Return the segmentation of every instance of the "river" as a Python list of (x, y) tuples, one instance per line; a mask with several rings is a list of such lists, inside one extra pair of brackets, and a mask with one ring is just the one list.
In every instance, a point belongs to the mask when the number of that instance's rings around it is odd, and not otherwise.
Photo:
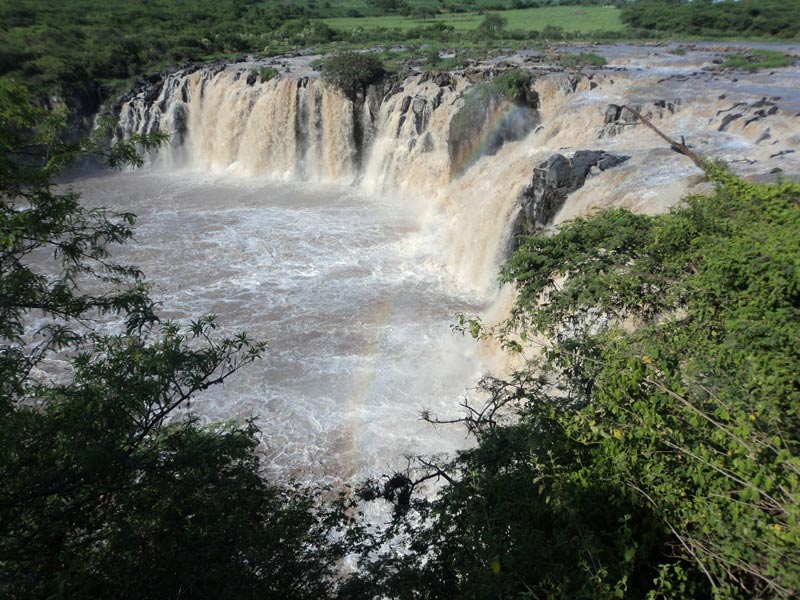
[(453, 451), (466, 443), (459, 428), (434, 428), (418, 419), (423, 408), (445, 417), (460, 416), (459, 403), (468, 386), (474, 385), (485, 367), (475, 342), (449, 330), (456, 312), (474, 313), (485, 307), (486, 299), (460, 287), (439, 268), (436, 248), (420, 224), (421, 206), (386, 196), (370, 196), (353, 187), (215, 176), (187, 170), (145, 170), (83, 178), (75, 185), (88, 203), (137, 213), (136, 241), (113, 252), (117, 259), (141, 266), (163, 306), (161, 315), (181, 322), (215, 313), (224, 332), (244, 331), (269, 343), (265, 358), (197, 398), (188, 410), (206, 421), (256, 418), (269, 473), (283, 477), (352, 478), (388, 472), (405, 464), (404, 455)]
[[(709, 191), (702, 171), (620, 107), (630, 104), (673, 139), (683, 139), (701, 155), (724, 161), (744, 176), (770, 180), (800, 175), (798, 67), (751, 74), (717, 69), (731, 48), (610, 45), (591, 47), (610, 61), (606, 67), (575, 74), (552, 65), (543, 53), (520, 53), (468, 71), (439, 75), (419, 72), (369, 95), (357, 109), (346, 97), (317, 78), (311, 57), (269, 59), (281, 76), (264, 82), (253, 79), (250, 63), (177, 71), (129, 98), (120, 111), (122, 130), (145, 133), (158, 127), (172, 133), (172, 141), (145, 170), (82, 178), (75, 184), (89, 202), (139, 214), (137, 242), (120, 250), (119, 257), (143, 268), (163, 304), (163, 314), (182, 322), (213, 312), (226, 332), (244, 330), (270, 344), (265, 359), (203, 395), (189, 408), (204, 421), (257, 418), (268, 472), (275, 476), (341, 480), (381, 474), (406, 466), (406, 455), (450, 452), (468, 443), (459, 427), (435, 428), (418, 418), (424, 408), (444, 418), (459, 417), (462, 399), (487, 369), (499, 366), (497, 354), (449, 330), (455, 313), (502, 315), (510, 293), (498, 293), (497, 270), (507, 252), (523, 189), (536, 177), (547, 179), (542, 162), (558, 153), (569, 157), (580, 150), (607, 150), (627, 159), (602, 173), (595, 169), (553, 217), (552, 225), (612, 205), (650, 214), (666, 211), (687, 194)], [(537, 101), (527, 129), (489, 156), (483, 142), (494, 127), (508, 127), (502, 102), (466, 148), (467, 163), (454, 165), (449, 144), (450, 124), (475, 80), (490, 77), (495, 66), (529, 68)]]

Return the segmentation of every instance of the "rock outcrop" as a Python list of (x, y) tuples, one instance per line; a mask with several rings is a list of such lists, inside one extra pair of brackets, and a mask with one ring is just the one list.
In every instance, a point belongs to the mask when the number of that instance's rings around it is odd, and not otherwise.
[[(614, 137), (639, 124), (639, 119), (623, 106), (609, 103), (604, 113), (604, 126), (598, 135), (598, 139)], [(668, 115), (675, 114), (677, 108), (681, 103), (680, 98), (670, 101), (661, 99), (643, 104), (637, 103), (629, 105), (635, 110), (649, 120), (661, 119)]]
[(576, 152), (570, 159), (560, 154), (554, 154), (535, 168), (531, 184), (524, 189), (520, 198), (520, 211), (513, 230), (511, 252), (517, 248), (519, 236), (537, 233), (550, 223), (563, 205), (569, 194), (583, 186), (587, 178), (593, 173), (599, 173), (629, 160), (628, 156), (611, 154), (604, 151), (581, 150)]

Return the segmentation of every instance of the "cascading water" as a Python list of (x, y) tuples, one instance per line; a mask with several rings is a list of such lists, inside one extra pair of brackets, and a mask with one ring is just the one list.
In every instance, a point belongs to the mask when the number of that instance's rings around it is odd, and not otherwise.
[[(443, 86), (421, 76), (404, 83), (403, 90), (380, 102), (356, 107), (344, 96), (315, 78), (291, 77), (264, 82), (248, 81), (245, 71), (227, 70), (176, 74), (167, 79), (153, 99), (134, 98), (121, 110), (121, 128), (142, 134), (158, 127), (172, 133), (172, 147), (154, 157), (152, 171), (126, 173), (116, 180), (142, 220), (133, 260), (159, 281), (168, 316), (187, 317), (214, 311), (230, 328), (239, 327), (271, 343), (267, 358), (221, 390), (211, 390), (194, 410), (211, 419), (259, 415), (268, 462), (277, 473), (321, 477), (361, 476), (391, 469), (404, 454), (451, 451), (466, 443), (458, 428), (437, 432), (417, 418), (422, 408), (447, 417), (458, 416), (461, 397), (488, 366), (487, 358), (471, 341), (449, 331), (455, 312), (477, 313), (497, 294), (494, 269), (503, 254), (503, 228), (508, 228), (515, 192), (508, 190), (508, 210), (498, 211), (486, 201), (487, 191), (467, 178), (459, 192), (450, 184), (447, 139), (450, 116), (467, 82), (461, 77)], [(84, 196), (98, 197), (106, 178), (84, 184)], [(356, 118), (367, 150), (357, 147)], [(469, 218), (484, 225), (471, 230), (463, 222)], [(501, 229), (493, 234), (489, 222)]]
[(266, 175), (282, 179), (349, 180), (354, 174), (353, 107), (342, 95), (315, 79), (277, 79), (264, 83), (249, 82), (243, 72), (229, 71), (214, 72), (196, 71), (190, 74), (169, 76), (155, 101), (148, 105), (144, 97), (124, 104), (120, 116), (120, 127), (125, 132), (146, 133), (159, 128), (172, 134), (172, 145), (156, 159), (161, 165), (184, 166), (221, 171), (228, 170), (245, 176)]
[(275, 472), (342, 478), (389, 471), (403, 454), (450, 451), (465, 443), (460, 430), (436, 431), (416, 418), (422, 408), (450, 417), (458, 414), (461, 395), (498, 358), (448, 330), (453, 313), (496, 312), (508, 303), (508, 293), (501, 295), (493, 311), (487, 308), (498, 296), (496, 271), (506, 252), (522, 194), (541, 162), (553, 154), (598, 149), (630, 157), (606, 172), (594, 169), (554, 217), (555, 223), (606, 205), (650, 212), (666, 210), (698, 182), (699, 171), (646, 128), (626, 118), (620, 106), (632, 103), (670, 135), (686, 135), (702, 153), (714, 157), (749, 156), (741, 170), (762, 173), (767, 160), (788, 172), (800, 172), (797, 156), (797, 72), (768, 79), (750, 75), (744, 95), (725, 82), (704, 81), (717, 100), (687, 79), (697, 64), (677, 65), (649, 55), (645, 58), (654, 75), (639, 72), (636, 61), (616, 47), (609, 52), (618, 69), (586, 76), (543, 70), (535, 79), (541, 126), (466, 167), (453, 164), (447, 144), (451, 123), (471, 83), (465, 75), (415, 75), (397, 84), (381, 99), (374, 90), (358, 105), (302, 68), (263, 83), (241, 66), (178, 72), (125, 103), (120, 112), (121, 130), (144, 133), (157, 127), (172, 133), (172, 145), (153, 159), (154, 169), (82, 181), (85, 198), (108, 204), (105, 192), (112, 185), (114, 202), (140, 215), (138, 243), (125, 251), (157, 283), (168, 316), (182, 319), (215, 312), (230, 329), (244, 329), (270, 342), (269, 356), (221, 390), (211, 390), (194, 409), (207, 419), (260, 417), (265, 452)]
[[(376, 115), (369, 114), (369, 103), (357, 107), (341, 93), (316, 78), (277, 78), (264, 83), (251, 80), (241, 70), (201, 71), (169, 77), (150, 106), (141, 98), (126, 103), (121, 110), (120, 124), (123, 131), (145, 133), (158, 128), (171, 133), (172, 146), (154, 158), (157, 165), (173, 168), (183, 166), (236, 176), (332, 183), (336, 184), (356, 182), (364, 194), (424, 199), (428, 205), (421, 226), (427, 235), (441, 238), (437, 244), (444, 256), (438, 267), (448, 272), (463, 287), (488, 299), (496, 293), (494, 269), (502, 258), (519, 191), (527, 179), (528, 152), (505, 157), (518, 165), (511, 182), (506, 171), (498, 171), (484, 161), (462, 178), (451, 183), (447, 138), (452, 115), (469, 83), (462, 77), (452, 76), (444, 86), (423, 75), (404, 81), (401, 91), (382, 101)], [(353, 123), (360, 118), (365, 140), (371, 141), (360, 166), (356, 159), (360, 153)]]

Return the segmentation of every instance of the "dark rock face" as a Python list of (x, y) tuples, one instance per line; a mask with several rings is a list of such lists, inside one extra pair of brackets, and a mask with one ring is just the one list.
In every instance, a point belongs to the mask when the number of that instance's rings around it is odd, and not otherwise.
[(433, 137), (429, 131), (422, 137), (422, 151), (426, 153), (432, 152), (435, 148), (435, 142)]
[(429, 113), (426, 109), (427, 104), (425, 99), (418, 98), (413, 101), (412, 106), (414, 117), (415, 129), (418, 135), (422, 133), (427, 127), (429, 119)]
[[(415, 130), (417, 135), (421, 135), (426, 131), (431, 119), (432, 112), (436, 110), (441, 104), (441, 99), (443, 95), (443, 91), (441, 88), (431, 102), (424, 98), (420, 97), (403, 96), (399, 108), (400, 116), (394, 137), (400, 138), (403, 126), (408, 119), (413, 119)], [(433, 149), (430, 133), (428, 131), (424, 148), (425, 153)], [(415, 146), (417, 140), (412, 140)], [(410, 145), (410, 150), (414, 147)]]
[(568, 195), (583, 186), (587, 178), (592, 171), (600, 172), (618, 165), (628, 160), (628, 156), (610, 154), (604, 151), (589, 151), (585, 150), (576, 152), (571, 159), (556, 153), (535, 168), (531, 184), (524, 189), (520, 198), (521, 210), (513, 229), (511, 253), (517, 249), (519, 236), (535, 234), (549, 224), (563, 205)]
[(728, 126), (734, 121), (742, 117), (742, 113), (735, 113), (733, 114), (729, 114), (724, 117), (721, 124), (717, 129), (721, 132), (727, 130)]
[(432, 106), (433, 110), (437, 109), (441, 104), (443, 96), (444, 90), (440, 88), (436, 95), (433, 99), (432, 102)]
[[(109, 94), (109, 89), (90, 79), (84, 86), (77, 86), (74, 91), (65, 92), (64, 99), (72, 119), (71, 128), (68, 137), (72, 140), (78, 140), (89, 135), (94, 125), (94, 117)], [(56, 108), (52, 104), (49, 108)]]
[(426, 131), (430, 121), (431, 113), (438, 106), (431, 106), (424, 98), (405, 96), (401, 102), (400, 107), (400, 116), (395, 133), (395, 137), (400, 140), (402, 136), (402, 130), (404, 125), (408, 119), (412, 119), (417, 136), (421, 136), (421, 138), (414, 137), (407, 141), (407, 145), (409, 152), (415, 149), (419, 140), (421, 143), (422, 152), (431, 152), (435, 147), (434, 139), (430, 131)]
[(434, 76), (434, 82), (441, 87), (454, 86), (455, 84), (450, 74), (448, 73), (439, 73)]
[(429, 72), (424, 74), (421, 79), (422, 82), (428, 81), (432, 81), (441, 88), (448, 87), (454, 88), (455, 82), (451, 73), (447, 72)]
[(363, 94), (352, 104), (353, 116), (353, 138), (355, 145), (354, 161), (359, 169), (363, 162), (364, 154), (372, 141), (375, 133), (375, 124), (380, 109), (381, 101), (385, 94), (385, 88), (378, 84), (373, 84), (366, 87)]

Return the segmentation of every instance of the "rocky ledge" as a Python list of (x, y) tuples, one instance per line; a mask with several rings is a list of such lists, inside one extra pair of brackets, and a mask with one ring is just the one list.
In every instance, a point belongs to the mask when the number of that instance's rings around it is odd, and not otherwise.
[(561, 154), (554, 154), (534, 168), (531, 184), (525, 187), (520, 197), (520, 210), (514, 226), (510, 251), (515, 250), (519, 243), (519, 237), (538, 233), (551, 222), (570, 194), (582, 187), (588, 177), (619, 165), (628, 160), (628, 156), (613, 154), (598, 150), (579, 150), (574, 153), (572, 157), (568, 158)]

